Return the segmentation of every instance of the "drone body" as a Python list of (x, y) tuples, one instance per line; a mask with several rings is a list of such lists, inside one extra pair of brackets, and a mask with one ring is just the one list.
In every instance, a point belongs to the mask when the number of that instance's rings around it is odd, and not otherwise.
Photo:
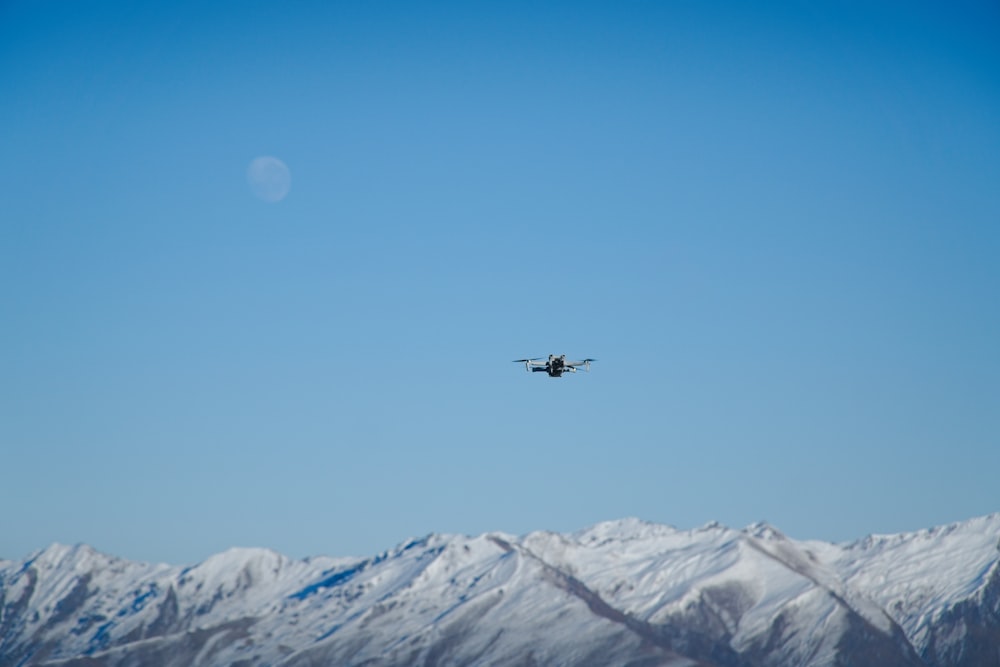
[(589, 358), (578, 361), (566, 361), (566, 355), (557, 356), (550, 354), (547, 360), (540, 358), (515, 360), (515, 363), (524, 363), (527, 372), (545, 372), (551, 377), (561, 377), (564, 372), (576, 372), (581, 365), (585, 370), (589, 371), (591, 362), (596, 360)]

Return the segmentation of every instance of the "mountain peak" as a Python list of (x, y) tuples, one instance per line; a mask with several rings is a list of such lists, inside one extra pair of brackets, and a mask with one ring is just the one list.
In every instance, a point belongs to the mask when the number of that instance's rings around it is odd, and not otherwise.
[(668, 525), (654, 523), (634, 517), (630, 517), (622, 519), (600, 522), (572, 535), (578, 542), (591, 544), (612, 541), (626, 542), (643, 540), (658, 536), (671, 535), (678, 532), (676, 528)]
[(758, 521), (746, 527), (743, 532), (750, 536), (760, 539), (769, 541), (786, 540), (786, 536), (778, 529), (771, 524), (765, 521)]
[(113, 557), (101, 553), (89, 545), (81, 543), (70, 545), (56, 542), (34, 553), (27, 559), (26, 564), (30, 564), (37, 568), (44, 569), (84, 569), (92, 566), (97, 560), (113, 560)]

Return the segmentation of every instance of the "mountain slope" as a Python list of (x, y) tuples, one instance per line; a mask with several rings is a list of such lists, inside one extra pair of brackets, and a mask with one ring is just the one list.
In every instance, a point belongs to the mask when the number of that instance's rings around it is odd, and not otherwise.
[(520, 537), (496, 533), (473, 537), (437, 535), (410, 541), (370, 559), (291, 559), (263, 549), (232, 549), (191, 567), (135, 563), (101, 554), (85, 546), (54, 545), (21, 562), (0, 561), (0, 665), (288, 665), (430, 665), (453, 664), (526, 665), (698, 665), (724, 667), (796, 665), (965, 666), (1000, 665), (1000, 518), (999, 514), (915, 533), (870, 537), (845, 545), (792, 540), (764, 523), (737, 530), (714, 524), (690, 532), (631, 519), (600, 524), (573, 534), (539, 532)]

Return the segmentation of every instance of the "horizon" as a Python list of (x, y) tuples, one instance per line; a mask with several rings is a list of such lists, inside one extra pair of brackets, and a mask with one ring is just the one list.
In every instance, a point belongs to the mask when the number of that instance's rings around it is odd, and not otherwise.
[(181, 567), (198, 565), (213, 557), (236, 551), (259, 551), (272, 553), (294, 561), (307, 561), (318, 558), (361, 560), (380, 556), (414, 542), (436, 537), (442, 538), (471, 539), (493, 535), (500, 535), (522, 540), (535, 534), (573, 536), (609, 524), (613, 525), (635, 521), (643, 525), (669, 529), (678, 533), (694, 533), (716, 529), (740, 533), (749, 533), (758, 528), (772, 528), (782, 536), (800, 544), (819, 542), (836, 546), (845, 547), (873, 538), (910, 536), (934, 532), (1000, 516), (999, 511), (956, 521), (913, 530), (891, 533), (871, 533), (848, 540), (836, 542), (818, 539), (799, 538), (785, 533), (781, 528), (765, 520), (761, 520), (741, 527), (730, 526), (716, 521), (710, 521), (700, 526), (687, 528), (630, 517), (602, 521), (568, 532), (539, 529), (517, 534), (499, 530), (489, 530), (477, 534), (438, 532), (407, 536), (384, 548), (368, 554), (346, 554), (318, 553), (301, 556), (293, 556), (263, 545), (234, 545), (209, 555), (198, 561), (178, 562), (158, 560), (136, 560), (101, 549), (97, 546), (82, 542), (70, 544), (55, 542), (26, 554), (20, 558), (6, 558), (0, 555), (0, 562), (14, 563), (29, 561), (47, 551), (60, 548), (75, 550), (82, 547), (108, 557), (134, 562)]

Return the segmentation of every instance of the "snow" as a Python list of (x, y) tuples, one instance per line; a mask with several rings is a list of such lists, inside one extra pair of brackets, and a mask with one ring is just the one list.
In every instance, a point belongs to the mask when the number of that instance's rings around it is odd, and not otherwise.
[(834, 563), (850, 586), (866, 591), (880, 606), (891, 614), (896, 609), (907, 610), (896, 619), (908, 634), (916, 633), (921, 626), (935, 619), (940, 613), (961, 601), (971, 597), (986, 583), (987, 576), (998, 561), (997, 539), (1000, 534), (1000, 513), (963, 522), (910, 533), (894, 535), (874, 535), (845, 546)]
[(53, 656), (96, 655), (161, 623), (175, 623), (174, 631), (217, 627), (223, 623), (247, 623), (248, 640), (201, 647), (221, 661), (235, 661), (253, 654), (275, 663), (292, 647), (336, 651), (341, 636), (364, 637), (356, 660), (379, 657), (381, 651), (416, 652), (469, 626), (504, 628), (506, 632), (467, 640), (485, 650), (515, 650), (516, 642), (574, 650), (580, 636), (606, 637), (611, 646), (627, 637), (642, 641), (623, 625), (624, 617), (655, 626), (681, 623), (705, 609), (723, 626), (733, 649), (743, 650), (767, 636), (779, 614), (788, 619), (795, 642), (780, 648), (789, 663), (808, 658), (813, 666), (836, 662), (837, 637), (846, 630), (848, 615), (854, 612), (887, 637), (900, 627), (918, 648), (930, 624), (954, 605), (979, 594), (999, 559), (1000, 513), (956, 524), (906, 534), (873, 536), (848, 544), (793, 540), (765, 522), (737, 530), (713, 523), (688, 531), (632, 518), (601, 523), (573, 533), (536, 532), (520, 537), (495, 532), (477, 536), (435, 535), (406, 541), (394, 549), (367, 559), (318, 557), (297, 561), (267, 549), (233, 548), (188, 567), (129, 562), (100, 553), (84, 545), (52, 545), (21, 562), (0, 561), (0, 591), (9, 605), (30, 594), (29, 605), (12, 632), (25, 639), (40, 631), (58, 646)]

